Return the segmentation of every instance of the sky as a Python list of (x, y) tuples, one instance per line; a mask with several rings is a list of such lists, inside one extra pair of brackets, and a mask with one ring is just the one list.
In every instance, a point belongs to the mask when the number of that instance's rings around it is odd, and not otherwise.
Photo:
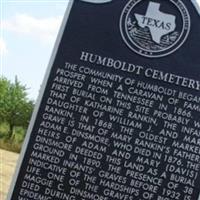
[[(69, 0), (0, 0), (0, 74), (14, 82), (16, 75), (21, 83), (27, 87), (28, 97), (33, 100), (37, 100), (38, 93), (50, 58), (55, 41), (58, 32)], [(200, 4), (200, 0), (196, 1)]]
[(13, 1), (9, 0), (1, 0), (0, 17), (1, 18), (0, 25), (0, 51), (1, 75), (7, 78), (13, 82), (16, 75), (20, 83), (27, 86), (28, 97), (33, 100), (37, 99), (39, 89), (42, 83), (46, 69), (48, 65), (57, 34), (58, 32), (67, 6), (68, 0), (63, 1), (47, 0), (49, 1), (37, 0), (17, 0)]

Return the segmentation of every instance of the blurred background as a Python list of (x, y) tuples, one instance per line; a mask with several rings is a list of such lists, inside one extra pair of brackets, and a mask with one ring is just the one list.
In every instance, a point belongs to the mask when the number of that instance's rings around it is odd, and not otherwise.
[[(57, 35), (69, 0), (65, 0), (61, 1), (57, 0), (0, 0), (0, 200), (5, 200), (6, 196), (21, 148), (29, 122), (39, 91), (51, 54), (54, 44)], [(196, 1), (200, 4), (200, 0)]]
[(60, 27), (68, 2), (68, 0), (61, 1), (57, 0), (0, 0), (0, 200), (5, 200), (18, 157), (29, 122), (38, 93), (49, 61), (56, 37)]

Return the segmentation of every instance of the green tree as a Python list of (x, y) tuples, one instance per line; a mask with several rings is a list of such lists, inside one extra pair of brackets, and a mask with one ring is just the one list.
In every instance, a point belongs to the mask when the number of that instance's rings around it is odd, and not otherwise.
[(1, 120), (8, 123), (9, 127), (8, 135), (8, 139), (10, 139), (13, 137), (14, 127), (16, 126), (20, 126), (27, 127), (33, 110), (33, 101), (30, 101), (27, 97), (26, 87), (20, 83), (16, 76), (14, 84), (10, 82), (10, 81), (5, 78), (1, 78), (0, 81), (0, 94), (1, 92), (0, 99), (0, 113), (1, 111), (0, 118)]
[(0, 121), (1, 123), (4, 122), (5, 118), (6, 112), (5, 106), (6, 98), (8, 95), (9, 88), (11, 84), (10, 81), (9, 82), (6, 78), (2, 77), (0, 79)]

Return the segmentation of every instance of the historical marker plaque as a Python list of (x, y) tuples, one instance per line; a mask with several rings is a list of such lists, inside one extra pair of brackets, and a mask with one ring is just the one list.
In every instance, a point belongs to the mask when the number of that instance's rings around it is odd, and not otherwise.
[(18, 169), (7, 200), (173, 200), (198, 200), (200, 189), (200, 78), (200, 18), (193, 1), (187, 0), (96, 0), (70, 1), (54, 51), (38, 102), (31, 122)]

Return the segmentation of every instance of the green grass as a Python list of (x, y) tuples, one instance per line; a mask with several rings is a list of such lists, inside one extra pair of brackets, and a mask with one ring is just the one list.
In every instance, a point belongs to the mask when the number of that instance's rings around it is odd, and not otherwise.
[(8, 125), (9, 124), (3, 123), (1, 124), (0, 125), (0, 148), (11, 151), (19, 153), (21, 149), (22, 144), (25, 136), (26, 130), (22, 127), (16, 127), (14, 128), (14, 132), (13, 137), (9, 140), (7, 139), (8, 131)]
[(14, 142), (10, 143), (1, 139), (0, 142), (0, 148), (6, 150), (18, 153), (20, 153), (21, 149), (22, 143), (16, 143)]

